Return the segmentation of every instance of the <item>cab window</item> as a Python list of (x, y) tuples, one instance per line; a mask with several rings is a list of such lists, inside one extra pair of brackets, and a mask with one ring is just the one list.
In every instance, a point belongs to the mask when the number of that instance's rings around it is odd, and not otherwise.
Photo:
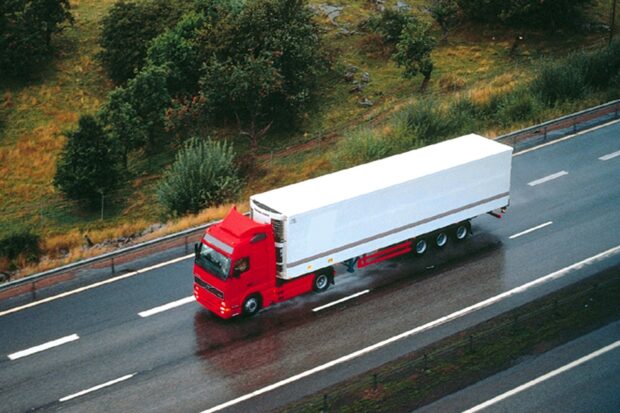
[(250, 266), (249, 259), (249, 257), (243, 257), (245, 258), (241, 258), (235, 262), (234, 269), (234, 276), (238, 276), (249, 270)]

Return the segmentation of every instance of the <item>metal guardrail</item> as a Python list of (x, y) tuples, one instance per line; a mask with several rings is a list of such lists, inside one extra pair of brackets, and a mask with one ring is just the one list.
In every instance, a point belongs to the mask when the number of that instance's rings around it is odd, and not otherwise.
[(0, 292), (8, 290), (24, 285), (31, 284), (33, 290), (37, 282), (52, 276), (73, 271), (94, 264), (102, 264), (108, 260), (112, 274), (116, 274), (115, 263), (115, 258), (117, 258), (146, 249), (150, 247), (168, 242), (185, 238), (185, 249), (188, 250), (188, 237), (196, 235), (204, 231), (207, 227), (222, 221), (214, 221), (212, 222), (185, 230), (121, 249), (86, 259), (32, 275), (27, 277), (8, 282), (0, 285)]
[[(559, 118), (537, 125), (499, 136), (496, 140), (503, 143), (511, 144), (516, 152), (578, 132), (581, 124), (582, 130), (618, 118), (620, 107), (620, 99), (614, 101)], [(34, 292), (36, 283), (49, 277), (76, 270), (94, 264), (99, 264), (109, 261), (111, 273), (115, 274), (115, 259), (163, 243), (184, 238), (186, 250), (188, 238), (201, 232), (210, 226), (221, 221), (215, 221), (149, 241), (66, 265), (9, 282), (0, 284), (0, 293), (24, 285), (31, 284)]]
[(588, 129), (594, 126), (608, 122), (619, 117), (620, 105), (620, 99), (565, 116), (530, 127), (506, 134), (496, 138), (496, 141), (511, 145), (516, 152), (526, 149), (576, 133), (581, 130)]

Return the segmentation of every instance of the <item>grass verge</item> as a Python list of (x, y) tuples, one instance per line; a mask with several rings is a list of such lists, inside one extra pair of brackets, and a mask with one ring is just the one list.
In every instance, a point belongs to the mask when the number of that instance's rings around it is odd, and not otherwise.
[(620, 318), (620, 267), (616, 266), (596, 276), (570, 286), (443, 340), (363, 374), (279, 409), (277, 413), (294, 412), (408, 412), (470, 385), (482, 379), (508, 368), (526, 358), (549, 350)]

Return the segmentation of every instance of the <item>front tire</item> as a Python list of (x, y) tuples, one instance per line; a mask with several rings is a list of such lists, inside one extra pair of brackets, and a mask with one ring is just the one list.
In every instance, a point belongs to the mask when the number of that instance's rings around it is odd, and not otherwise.
[(243, 305), (243, 316), (247, 317), (251, 317), (255, 315), (259, 311), (261, 307), (261, 301), (259, 295), (252, 295), (246, 299)]

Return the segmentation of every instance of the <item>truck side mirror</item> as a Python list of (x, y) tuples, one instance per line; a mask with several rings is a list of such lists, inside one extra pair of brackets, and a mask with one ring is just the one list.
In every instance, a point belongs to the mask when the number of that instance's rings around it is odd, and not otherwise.
[(195, 243), (194, 247), (195, 259), (198, 260), (200, 252), (200, 245), (199, 243)]

